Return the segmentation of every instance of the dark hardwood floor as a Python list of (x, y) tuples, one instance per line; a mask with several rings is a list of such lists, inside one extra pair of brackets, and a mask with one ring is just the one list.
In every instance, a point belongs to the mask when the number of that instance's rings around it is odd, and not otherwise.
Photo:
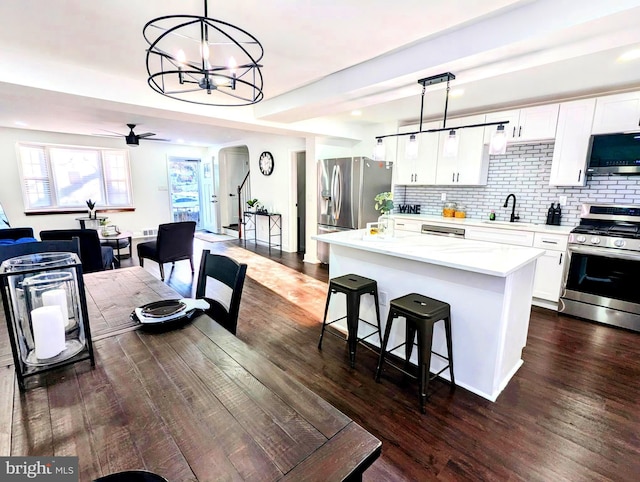
[[(382, 440), (382, 455), (365, 474), (365, 480), (421, 481), (430, 480), (520, 480), (533, 481), (638, 480), (640, 472), (640, 334), (559, 315), (551, 311), (533, 308), (528, 340), (523, 354), (524, 364), (494, 404), (461, 388), (451, 392), (446, 382), (434, 381), (436, 392), (428, 401), (426, 414), (419, 413), (416, 382), (392, 370), (385, 371), (380, 384), (373, 381), (378, 356), (368, 350), (359, 349), (355, 369), (349, 367), (346, 343), (334, 337), (325, 337), (322, 352), (317, 349), (324, 296), (318, 289), (297, 296), (295, 304), (283, 289), (273, 290), (265, 282), (265, 277), (274, 276), (295, 288), (300, 279), (274, 265), (258, 277), (248, 272), (238, 326), (238, 336), (295, 378)], [(272, 260), (323, 282), (328, 281), (327, 267), (306, 265), (298, 255), (272, 251)], [(193, 279), (188, 262), (179, 262), (172, 271), (167, 265), (167, 283), (185, 297), (191, 294)], [(205, 248), (222, 253), (235, 246), (242, 246), (238, 241), (207, 243), (196, 239), (196, 253)], [(247, 248), (261, 255), (269, 255), (265, 247), (248, 244)], [(145, 262), (145, 268), (159, 275), (155, 262)], [(138, 264), (135, 258), (123, 261), (123, 266)]]

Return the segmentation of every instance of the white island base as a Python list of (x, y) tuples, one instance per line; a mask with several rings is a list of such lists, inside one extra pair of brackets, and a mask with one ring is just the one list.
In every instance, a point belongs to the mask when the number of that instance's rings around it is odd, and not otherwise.
[[(383, 333), (389, 308), (389, 300), (414, 292), (449, 303), (451, 312), (454, 372), (456, 384), (491, 401), (495, 400), (522, 364), (521, 353), (526, 343), (531, 306), (535, 261), (543, 252), (537, 249), (516, 247), (496, 248), (496, 244), (426, 235), (414, 235), (403, 237), (394, 242), (389, 240), (374, 242), (362, 240), (362, 230), (317, 236), (316, 239), (330, 243), (330, 278), (353, 273), (374, 279), (378, 283)], [(405, 323), (402, 317), (395, 321), (387, 348), (393, 348), (405, 340)], [(447, 355), (443, 323), (435, 323), (432, 351)], [(335, 319), (345, 315), (345, 297), (340, 294), (332, 296), (328, 319)], [(360, 318), (376, 323), (372, 296), (362, 296)], [(447, 363), (435, 355), (431, 359), (431, 371), (437, 374)], [(359, 323), (360, 337), (372, 330), (364, 323)], [(339, 322), (332, 325), (346, 333), (346, 323)], [(379, 347), (379, 338), (371, 337), (367, 341)], [(417, 350), (414, 349), (411, 362), (417, 363)], [(399, 348), (396, 354), (404, 359), (404, 348)], [(448, 370), (440, 375), (449, 380)]]

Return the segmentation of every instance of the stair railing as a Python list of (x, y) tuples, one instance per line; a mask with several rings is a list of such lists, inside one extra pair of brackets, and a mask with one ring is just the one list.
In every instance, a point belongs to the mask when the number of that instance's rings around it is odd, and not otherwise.
[(242, 227), (245, 223), (244, 216), (244, 207), (246, 206), (246, 202), (251, 199), (250, 194), (250, 185), (249, 178), (250, 172), (247, 173), (241, 184), (237, 187), (238, 209), (238, 227), (239, 239), (242, 239), (243, 235), (243, 231)]

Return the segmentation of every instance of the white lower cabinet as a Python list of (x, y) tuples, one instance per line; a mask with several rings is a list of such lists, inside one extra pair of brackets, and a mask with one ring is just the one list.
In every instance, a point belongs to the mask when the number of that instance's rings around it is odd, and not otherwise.
[(542, 299), (554, 302), (558, 302), (560, 293), (563, 269), (565, 259), (565, 252), (546, 250), (544, 255), (537, 259), (536, 269), (534, 281), (533, 296)]
[(544, 255), (537, 260), (533, 291), (533, 304), (554, 309), (559, 300), (568, 239), (568, 234), (561, 234), (532, 231), (526, 229), (500, 228), (489, 226), (468, 225), (455, 222), (447, 222), (447, 218), (435, 220), (422, 220), (405, 217), (394, 219), (395, 230), (408, 232), (419, 233), (423, 224), (431, 224), (435, 225), (461, 227), (465, 230), (465, 239), (519, 246), (532, 247), (545, 250)]
[(568, 238), (569, 236), (565, 235), (542, 233), (535, 233), (533, 247), (543, 249), (545, 249), (545, 254), (537, 260), (536, 271), (534, 282), (533, 297), (557, 303), (559, 299)]

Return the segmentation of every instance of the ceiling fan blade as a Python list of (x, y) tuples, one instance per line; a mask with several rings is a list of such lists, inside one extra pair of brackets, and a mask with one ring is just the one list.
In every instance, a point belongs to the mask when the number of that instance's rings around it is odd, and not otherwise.
[(104, 132), (108, 132), (108, 133), (120, 136), (124, 136), (127, 134), (122, 134), (118, 132), (108, 130), (104, 129), (98, 129)]
[(97, 133), (93, 133), (92, 136), (104, 137), (117, 138), (121, 138), (126, 137), (126, 136), (119, 134), (107, 134)]
[(150, 141), (159, 141), (170, 142), (171, 140), (172, 139), (154, 138), (141, 138), (141, 140)]
[(138, 134), (136, 135), (140, 138), (144, 138), (157, 135), (155, 133), (147, 132), (146, 133)]

